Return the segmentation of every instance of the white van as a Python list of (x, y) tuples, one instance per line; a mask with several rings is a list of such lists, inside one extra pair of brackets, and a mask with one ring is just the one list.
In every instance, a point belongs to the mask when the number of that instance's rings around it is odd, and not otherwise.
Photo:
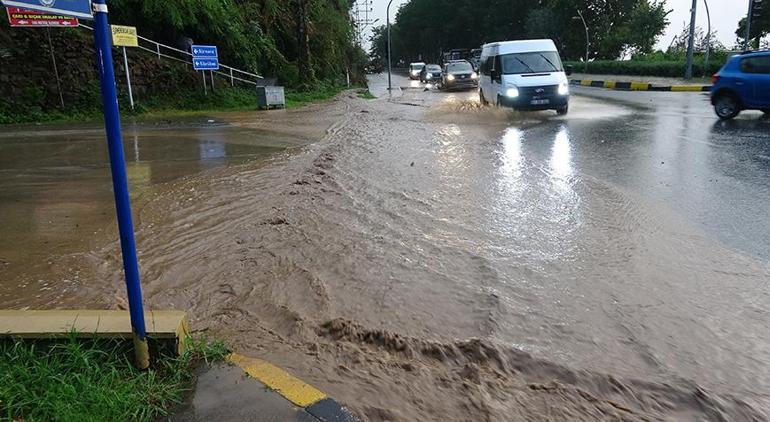
[(479, 96), (482, 104), (491, 104), (525, 110), (542, 110), (553, 109), (562, 115), (568, 113), (569, 93), (569, 82), (567, 77), (571, 72), (570, 67), (565, 72), (556, 47), (551, 39), (497, 42), (485, 44), (482, 49), (479, 72)]
[(412, 62), (414, 63), (410, 63), (409, 70), (409, 75), (410, 79), (415, 80), (419, 79), (420, 78), (420, 74), (423, 69), (426, 65), (426, 63), (422, 62)]

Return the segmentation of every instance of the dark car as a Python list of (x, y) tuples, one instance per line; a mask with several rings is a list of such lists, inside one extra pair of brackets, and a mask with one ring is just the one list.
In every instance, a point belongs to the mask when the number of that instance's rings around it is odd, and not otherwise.
[(442, 74), (442, 70), (440, 66), (435, 64), (427, 64), (420, 73), (419, 78), (422, 83), (437, 83), (441, 81)]
[(711, 102), (719, 119), (731, 119), (738, 115), (740, 111), (750, 109), (763, 111), (766, 115), (770, 115), (770, 51), (757, 51), (740, 54), (732, 57), (727, 62), (712, 78)]
[(444, 66), (441, 85), (441, 88), (446, 90), (455, 89), (470, 89), (478, 87), (478, 75), (473, 69), (471, 63), (465, 60), (447, 62)]

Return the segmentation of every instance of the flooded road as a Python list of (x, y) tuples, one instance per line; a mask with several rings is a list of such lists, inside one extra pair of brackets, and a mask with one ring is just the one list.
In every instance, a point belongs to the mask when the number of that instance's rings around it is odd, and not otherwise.
[[(368, 102), (348, 95), (298, 116), (270, 115), (270, 125), (312, 124), (303, 138), (318, 141), (291, 153), (243, 151), (244, 161), (169, 179), (138, 197), (138, 241), (146, 300), (150, 307), (188, 310), (194, 329), (225, 338), (236, 351), (269, 359), (335, 396), (367, 420), (522, 420), (767, 420), (770, 407), (770, 367), (767, 204), (770, 199), (770, 121), (751, 114), (729, 125), (716, 125), (704, 96), (694, 94), (628, 97), (587, 90), (574, 96), (568, 117), (548, 112), (522, 114), (479, 106), (473, 93), (428, 92), (399, 77), (400, 92)], [(35, 272), (51, 289), (60, 289), (76, 270), (82, 285), (49, 304), (53, 291), (31, 302), (14, 287), (26, 273), (19, 269), (0, 301), (6, 306), (125, 306), (117, 245), (106, 237), (58, 258), (54, 267)], [(239, 129), (265, 129), (259, 115), (221, 118)], [(66, 201), (52, 200), (53, 208), (76, 209)], [(383, 93), (383, 78), (372, 80), (373, 91)], [(96, 184), (109, 195), (109, 179)], [(6, 172), (17, 160), (9, 159), (0, 168)]]

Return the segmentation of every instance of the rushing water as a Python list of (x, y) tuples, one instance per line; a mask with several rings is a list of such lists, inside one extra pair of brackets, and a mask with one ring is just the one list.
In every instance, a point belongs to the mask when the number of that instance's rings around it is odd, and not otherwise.
[[(235, 349), (271, 359), (335, 395), (370, 420), (655, 420), (762, 420), (770, 404), (767, 271), (760, 255), (721, 235), (724, 227), (684, 213), (699, 199), (725, 187), (693, 184), (690, 176), (707, 173), (702, 165), (663, 167), (679, 160), (698, 163), (725, 151), (681, 147), (674, 155), (671, 138), (653, 114), (629, 107), (577, 97), (567, 119), (540, 113), (525, 115), (481, 108), (465, 94), (442, 94), (412, 90), (389, 102), (342, 99), (330, 110), (314, 109), (317, 120), (333, 122), (317, 142), (296, 153), (231, 165), (266, 153), (260, 134), (236, 128), (169, 130), (140, 136), (139, 158), (156, 156), (130, 172), (140, 194), (138, 241), (146, 300), (154, 308), (172, 307), (189, 311), (194, 328), (224, 337)], [(12, 245), (45, 245), (40, 257), (63, 245), (73, 251), (34, 273), (46, 286), (3, 286), (2, 302), (19, 305), (87, 303), (123, 307), (119, 255), (114, 242), (70, 245), (68, 240), (102, 228), (110, 218), (109, 191), (104, 166), (73, 161), (61, 171), (31, 151), (24, 159), (40, 166), (16, 165), (17, 160), (2, 161), (2, 169), (20, 182), (3, 181), (3, 215), (15, 221), (0, 251), (7, 261), (6, 280), (26, 280), (29, 271), (13, 265), (26, 262)], [(664, 185), (681, 179), (702, 193), (675, 195)], [(713, 140), (721, 134), (701, 127), (691, 136)], [(75, 160), (62, 142), (52, 155)], [(732, 188), (725, 200), (739, 200), (745, 192)], [(752, 193), (762, 198), (769, 191), (759, 182)], [(65, 174), (83, 188), (65, 189)], [(82, 233), (60, 221), (84, 222)], [(92, 142), (83, 141), (82, 152), (96, 147), (96, 132)], [(27, 198), (21, 183), (35, 187)], [(758, 166), (753, 181), (767, 169)]]

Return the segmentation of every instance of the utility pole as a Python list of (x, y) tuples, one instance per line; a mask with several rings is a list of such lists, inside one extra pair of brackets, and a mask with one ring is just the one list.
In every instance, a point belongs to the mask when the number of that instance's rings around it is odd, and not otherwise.
[(392, 89), (392, 81), (391, 74), (392, 76), (391, 57), (391, 41), (389, 11), (391, 5), (393, 0), (390, 0), (387, 7), (386, 12), (387, 41), (387, 50), (388, 72), (388, 90), (391, 91)]
[(761, 10), (762, 0), (750, 0), (749, 4), (749, 8), (747, 16), (746, 27), (746, 34), (744, 42), (744, 51), (750, 50), (751, 46), (751, 28), (753, 20), (755, 16), (759, 16), (758, 12)]
[(689, 32), (689, 35), (687, 51), (687, 58), (685, 75), (685, 79), (690, 80), (692, 77), (693, 58), (694, 52), (694, 46), (695, 28), (696, 18), (697, 0), (692, 0), (691, 17)]
[(707, 41), (705, 54), (704, 61), (704, 77), (708, 76), (709, 70), (709, 59), (711, 44), (711, 26), (710, 13), (707, 0), (704, 0), (705, 9), (707, 14), (708, 29), (707, 36)]

